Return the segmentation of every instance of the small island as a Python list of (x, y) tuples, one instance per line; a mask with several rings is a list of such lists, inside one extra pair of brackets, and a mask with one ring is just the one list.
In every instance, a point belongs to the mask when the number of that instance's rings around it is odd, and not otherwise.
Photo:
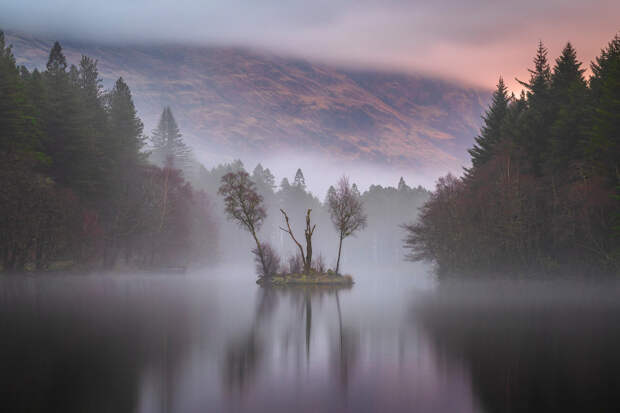
[(304, 285), (313, 285), (345, 287), (351, 287), (354, 283), (352, 275), (340, 275), (330, 270), (323, 273), (314, 272), (314, 271), (307, 275), (303, 273), (293, 273), (289, 274), (285, 273), (277, 274), (270, 277), (261, 277), (255, 282), (259, 285), (264, 286), (281, 286)]
[[(327, 202), (332, 222), (338, 235), (338, 252), (335, 270), (327, 269), (321, 255), (313, 259), (312, 237), (317, 226), (311, 222), (311, 209), (306, 210), (304, 227), (305, 249), (295, 236), (288, 214), (284, 209), (280, 209), (286, 226), (279, 229), (288, 234), (299, 251), (288, 259), (288, 268), (282, 265), (280, 256), (269, 243), (259, 241), (258, 233), (267, 215), (262, 196), (256, 192), (255, 184), (244, 170), (225, 174), (218, 192), (224, 198), (225, 210), (228, 217), (251, 234), (256, 244), (252, 251), (258, 275), (257, 284), (262, 286), (309, 285), (353, 286), (353, 276), (340, 274), (340, 263), (343, 240), (365, 227), (367, 222), (359, 192), (355, 186), (350, 184), (347, 177), (343, 176), (339, 181), (336, 188), (329, 187)], [(295, 179), (299, 186), (303, 185), (303, 173), (298, 169)]]

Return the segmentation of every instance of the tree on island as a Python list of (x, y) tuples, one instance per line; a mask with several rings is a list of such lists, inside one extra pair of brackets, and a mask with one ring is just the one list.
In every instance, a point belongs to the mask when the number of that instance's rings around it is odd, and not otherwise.
[(251, 180), (248, 173), (242, 170), (242, 171), (228, 173), (222, 177), (222, 183), (217, 193), (224, 197), (225, 209), (227, 215), (229, 219), (235, 221), (252, 235), (256, 243), (256, 249), (252, 252), (257, 256), (257, 260), (260, 266), (259, 270), (261, 277), (268, 277), (274, 274), (277, 270), (279, 262), (269, 245), (260, 243), (257, 234), (267, 215), (263, 203), (263, 197), (256, 192), (255, 185)]
[(327, 206), (334, 226), (339, 235), (339, 242), (338, 255), (336, 267), (336, 273), (339, 273), (339, 269), (343, 239), (366, 227), (367, 223), (367, 217), (364, 211), (363, 204), (358, 192), (350, 185), (347, 177), (343, 176), (339, 181), (336, 188), (328, 192)]
[(292, 239), (299, 249), (300, 250), (300, 254), (304, 268), (304, 273), (309, 274), (311, 269), (313, 252), (312, 247), (312, 239), (316, 226), (311, 224), (310, 216), (312, 209), (307, 209), (306, 220), (306, 227), (304, 231), (306, 242), (306, 253), (304, 253), (302, 245), (298, 242), (293, 233), (287, 213), (282, 208), (280, 210), (284, 217), (287, 228), (280, 227), (281, 230), (289, 234)]

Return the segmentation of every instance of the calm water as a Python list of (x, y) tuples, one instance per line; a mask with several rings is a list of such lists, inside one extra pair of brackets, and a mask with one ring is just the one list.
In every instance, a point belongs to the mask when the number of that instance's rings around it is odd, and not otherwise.
[(357, 285), (347, 290), (289, 289), (283, 290), (260, 289), (249, 271), (222, 269), (184, 275), (0, 277), (0, 400), (2, 411), (125, 412), (424, 412), (531, 411), (617, 411), (620, 406), (620, 296), (617, 284), (590, 286), (583, 283), (562, 284), (537, 282), (472, 284), (438, 288), (426, 271), (410, 267), (408, 271), (386, 273), (357, 271)]

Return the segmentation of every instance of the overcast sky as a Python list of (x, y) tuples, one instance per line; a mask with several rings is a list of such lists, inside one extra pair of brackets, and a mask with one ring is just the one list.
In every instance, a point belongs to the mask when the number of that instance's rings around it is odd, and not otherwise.
[(402, 71), (428, 73), (477, 85), (492, 87), (501, 73), (510, 86), (516, 89), (515, 76), (527, 79), (527, 70), (539, 39), (544, 41), (553, 57), (557, 56), (565, 42), (570, 40), (577, 48), (580, 59), (588, 63), (620, 29), (620, 0), (528, 0), (522, 1), (476, 0), (467, 2), (460, 0), (407, 1), (403, 0), (222, 0), (218, 1), (206, 0), (1, 0), (0, 5), (0, 27), (40, 34), (112, 42), (143, 42), (176, 41), (214, 45), (234, 45), (256, 47), (346, 65), (397, 69)]

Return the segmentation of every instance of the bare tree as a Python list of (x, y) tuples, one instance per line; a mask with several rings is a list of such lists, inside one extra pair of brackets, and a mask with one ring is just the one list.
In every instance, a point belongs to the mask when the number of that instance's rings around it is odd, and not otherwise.
[(338, 256), (336, 268), (336, 273), (339, 273), (339, 269), (343, 239), (364, 228), (367, 224), (367, 217), (364, 212), (363, 203), (358, 191), (354, 190), (346, 176), (343, 176), (339, 181), (335, 190), (329, 192), (327, 201), (328, 207), (332, 221), (336, 230), (339, 234), (339, 241)]
[(225, 210), (229, 218), (236, 222), (250, 232), (256, 243), (256, 252), (263, 270), (262, 275), (267, 276), (272, 275), (264, 254), (263, 246), (258, 239), (257, 234), (266, 216), (266, 212), (263, 205), (263, 197), (256, 192), (254, 183), (251, 180), (248, 173), (244, 171), (226, 173), (222, 178), (222, 183), (217, 193), (224, 197), (225, 206)]
[(312, 237), (314, 233), (316, 226), (311, 224), (310, 214), (312, 210), (308, 208), (306, 218), (306, 227), (304, 232), (306, 240), (306, 266), (305, 270), (307, 274), (309, 273), (311, 268), (313, 251), (312, 248)]
[(256, 247), (252, 251), (255, 257), (256, 268), (257, 272), (261, 278), (266, 277), (270, 277), (278, 272), (280, 265), (280, 258), (276, 251), (272, 247), (269, 243), (262, 243), (260, 252)]
[(306, 220), (306, 227), (304, 233), (306, 241), (306, 251), (305, 255), (302, 245), (297, 240), (294, 235), (289, 221), (289, 217), (283, 209), (280, 209), (284, 217), (287, 228), (280, 227), (281, 230), (289, 234), (294, 242), (298, 247), (300, 251), (300, 255), (303, 263), (304, 269), (304, 274), (309, 274), (312, 262), (312, 237), (317, 224), (313, 225), (312, 226), (310, 216), (312, 209), (307, 209)]

